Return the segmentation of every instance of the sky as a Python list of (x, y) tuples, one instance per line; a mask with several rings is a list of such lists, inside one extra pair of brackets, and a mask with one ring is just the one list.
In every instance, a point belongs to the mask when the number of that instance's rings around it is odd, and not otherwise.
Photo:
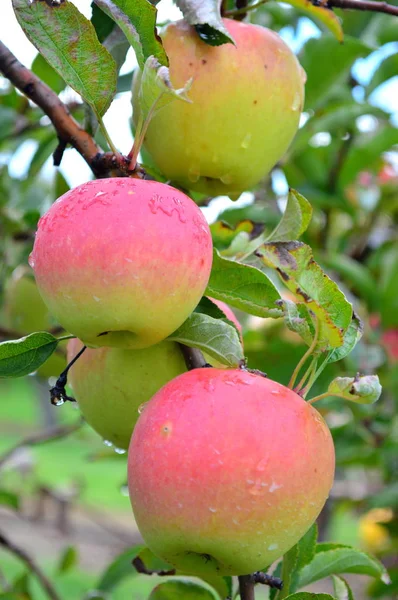
[[(15, 55), (22, 63), (29, 67), (38, 52), (25, 36), (14, 15), (11, 0), (1, 0), (0, 39)], [(129, 152), (133, 141), (129, 121), (131, 114), (130, 94), (126, 93), (116, 97), (104, 118), (105, 125), (118, 149), (125, 154)], [(90, 169), (76, 151), (70, 149), (65, 152), (61, 167), (61, 171), (71, 186), (75, 186), (92, 177)], [(379, 87), (371, 97), (372, 103), (394, 114), (394, 120), (398, 127), (398, 75), (393, 80)], [(398, 44), (387, 44), (382, 51), (373, 53), (369, 58), (358, 60), (354, 68), (354, 74), (360, 83), (366, 84), (383, 58), (398, 51)], [(307, 39), (318, 36), (322, 33), (310, 19), (303, 18), (296, 35), (287, 27), (279, 33), (294, 52), (298, 52)], [(9, 167), (13, 176), (24, 176), (31, 157), (35, 151), (35, 142), (26, 142), (15, 155)], [(171, 0), (161, 0), (158, 6), (158, 22), (180, 19), (181, 13)], [(91, 0), (72, 0), (78, 9), (89, 18), (91, 13)], [(130, 50), (121, 73), (129, 72), (137, 65), (134, 53)], [(275, 184), (280, 194), (288, 187), (282, 175), (277, 173), (275, 177)], [(364, 116), (358, 124), (365, 130), (370, 130), (374, 124), (374, 118)], [(215, 203), (214, 210), (227, 207), (231, 201), (225, 198)], [(50, 158), (44, 168), (50, 175), (53, 168)], [(242, 205), (250, 200), (251, 194), (245, 194), (241, 199)], [(361, 94), (360, 87), (357, 93)]]

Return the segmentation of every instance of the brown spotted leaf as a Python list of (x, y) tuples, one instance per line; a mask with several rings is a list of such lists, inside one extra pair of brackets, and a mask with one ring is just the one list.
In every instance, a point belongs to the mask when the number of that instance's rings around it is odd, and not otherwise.
[(57, 5), (52, 6), (41, 0), (12, 0), (13, 7), (18, 21), (27, 36), (51, 66), (63, 79), (72, 88), (90, 105), (97, 115), (102, 116), (108, 108), (116, 92), (117, 73), (115, 61), (106, 48), (99, 43), (93, 24), (82, 15), (74, 4), (66, 0)]
[(255, 253), (267, 267), (274, 269), (288, 289), (298, 297), (318, 319), (320, 334), (320, 341), (326, 341), (329, 348), (338, 348), (344, 343), (344, 335), (352, 319), (352, 307), (338, 287), (323, 271), (319, 265), (314, 261), (311, 247), (299, 242), (264, 243)]

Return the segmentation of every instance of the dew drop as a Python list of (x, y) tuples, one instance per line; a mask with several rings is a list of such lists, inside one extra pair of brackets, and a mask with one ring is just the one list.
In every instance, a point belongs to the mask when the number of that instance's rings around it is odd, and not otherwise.
[(273, 543), (275, 544), (271, 544), (268, 546), (268, 550), (270, 551), (277, 550), (278, 548), (278, 544)]
[(293, 102), (291, 106), (292, 111), (294, 111), (294, 112), (299, 110), (301, 103), (301, 98), (299, 93), (296, 93), (294, 97)]
[(147, 404), (149, 403), (147, 402), (142, 403), (140, 406), (139, 406), (137, 410), (139, 414), (142, 414), (145, 409)]
[(272, 482), (271, 486), (269, 488), (269, 492), (272, 493), (278, 489), (279, 489), (284, 486), (278, 484), (274, 482)]
[(261, 472), (265, 470), (268, 463), (268, 458), (266, 457), (259, 461), (259, 462), (256, 467), (256, 470)]
[(251, 133), (247, 133), (241, 143), (241, 148), (246, 149), (248, 149), (249, 148), (252, 137), (252, 135)]
[(33, 269), (35, 266), (35, 260), (33, 255), (33, 251), (29, 256), (28, 262), (31, 268)]
[(116, 453), (120, 455), (122, 455), (126, 453), (126, 450), (122, 448), (114, 447), (115, 454)]
[(64, 400), (60, 398), (54, 398), (53, 400), (53, 404), (56, 406), (60, 406), (64, 404)]
[(213, 513), (216, 513), (217, 511), (217, 509), (213, 507), (209, 507), (209, 511)]
[(120, 488), (120, 491), (123, 496), (128, 496), (129, 494), (129, 492), (127, 484), (123, 484)]
[(228, 185), (232, 183), (232, 176), (230, 173), (226, 173), (228, 174), (225, 174), (220, 177), (220, 181), (226, 185)]
[(103, 440), (104, 445), (108, 447), (112, 447), (113, 445), (111, 441), (107, 440)]
[(188, 179), (193, 183), (197, 183), (200, 178), (200, 168), (197, 166), (191, 166), (188, 171)]

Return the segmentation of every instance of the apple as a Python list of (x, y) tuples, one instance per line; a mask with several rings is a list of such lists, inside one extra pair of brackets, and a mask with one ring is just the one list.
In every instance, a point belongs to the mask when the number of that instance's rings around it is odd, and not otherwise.
[(241, 575), (265, 568), (291, 548), (311, 526), (323, 507), (333, 482), (335, 458), (332, 437), (320, 414), (293, 391), (269, 379), (240, 370), (226, 370), (206, 368), (193, 370), (179, 376), (163, 387), (146, 405), (133, 432), (128, 455), (128, 477), (131, 502), (138, 527), (146, 543), (155, 554), (183, 572), (201, 576), (217, 573), (221, 575)]
[[(56, 324), (49, 312), (41, 297), (36, 284), (27, 267), (21, 265), (14, 270), (11, 276), (6, 282), (4, 294), (4, 325), (10, 330), (21, 337), (28, 334), (38, 331), (47, 331), (53, 328)], [(48, 358), (46, 362), (39, 367), (37, 374), (46, 379), (52, 376), (58, 376), (66, 366), (65, 343), (61, 342), (58, 346), (56, 351)]]
[(41, 297), (34, 279), (29, 272), (23, 265), (15, 269), (10, 277), (6, 282), (4, 294), (4, 318), (8, 328), (14, 332), (19, 334), (24, 335), (38, 331), (45, 331), (54, 327), (55, 323)]
[[(235, 45), (230, 43), (215, 47), (208, 45), (201, 40), (194, 29), (183, 20), (167, 26), (161, 37), (169, 60), (171, 82), (175, 88), (180, 88), (192, 77), (193, 83), (188, 95), (192, 103), (175, 101), (162, 108), (152, 119), (146, 132), (143, 149), (168, 179), (177, 182), (183, 187), (213, 196), (226, 194), (234, 198), (257, 184), (285, 154), (298, 128), (304, 100), (305, 73), (293, 53), (276, 32), (256, 25), (225, 19), (224, 24), (235, 41)], [(140, 115), (139, 101), (140, 74), (138, 71), (133, 84), (133, 119), (136, 126)]]
[[(165, 341), (145, 349), (136, 350), (104, 347), (96, 349), (86, 349), (69, 371), (68, 379), (85, 420), (106, 440), (111, 442), (118, 448), (127, 449), (129, 444), (132, 432), (139, 415), (139, 407), (146, 402), (165, 384), (187, 370), (181, 350), (177, 344)], [(68, 345), (68, 361), (72, 360), (83, 346), (79, 339), (72, 339)]]
[(111, 178), (87, 182), (64, 194), (40, 220), (30, 263), (34, 271), (39, 290), (47, 306), (64, 328), (90, 346), (114, 346), (138, 349), (151, 346), (163, 340), (183, 323), (198, 303), (207, 285), (212, 264), (212, 242), (209, 228), (201, 211), (189, 197), (168, 185), (157, 182), (126, 178)]

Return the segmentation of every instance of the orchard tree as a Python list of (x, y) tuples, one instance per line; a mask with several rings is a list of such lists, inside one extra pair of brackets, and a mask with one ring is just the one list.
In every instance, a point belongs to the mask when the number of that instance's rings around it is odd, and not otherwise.
[[(128, 487), (135, 519), (145, 544), (128, 549), (107, 568), (87, 597), (105, 598), (132, 572), (163, 577), (154, 581), (149, 599), (255, 599), (255, 587), (269, 599), (318, 600), (355, 598), (343, 573), (366, 574), (376, 579), (370, 594), (378, 598), (397, 585), (395, 569), (391, 586), (388, 572), (396, 541), (396, 415), (398, 323), (397, 171), (391, 158), (398, 136), (389, 113), (372, 103), (370, 95), (398, 72), (397, 55), (389, 54), (363, 88), (352, 69), (355, 62), (397, 39), (397, 5), (369, 0), (290, 0), (286, 3), (232, 0), (175, 0), (184, 17), (157, 30), (157, 3), (146, 0), (93, 0), (91, 21), (70, 0), (11, 0), (17, 21), (38, 52), (30, 71), (0, 41), (0, 71), (5, 75), (0, 97), (1, 190), (0, 207), (1, 250), (0, 378), (54, 376), (47, 401), (56, 406), (76, 401), (86, 422), (121, 456), (128, 448)], [(385, 487), (380, 494), (362, 498), (362, 512), (388, 506), (383, 546), (368, 549), (384, 552), (383, 561), (353, 546), (325, 542), (325, 529), (349, 464), (378, 466)], [(117, 148), (102, 119), (118, 93), (131, 93), (133, 148)], [(0, 531), (0, 545), (23, 562), (51, 600), (68, 598), (25, 550)], [(70, 190), (59, 168), (68, 146), (82, 155), (94, 178)], [(317, 24), (320, 36), (307, 40), (297, 57), (278, 32), (297, 29), (305, 18)], [(24, 140), (35, 140), (36, 148), (25, 179), (17, 180), (6, 166)], [(228, 208), (209, 226), (204, 214), (217, 195), (240, 199), (245, 191), (251, 201)], [(57, 427), (17, 444), (0, 459), (0, 467), (18, 447), (63, 437), (79, 424)], [(334, 595), (299, 590), (331, 575)], [(134, 49), (138, 65), (134, 73), (120, 74), (129, 47)], [(0, 598), (34, 597), (7, 583)], [(54, 179), (43, 176), (43, 167), (52, 154)], [(11, 490), (0, 491), (0, 498), (18, 507)], [(80, 96), (68, 102), (68, 87)], [(73, 552), (62, 564), (73, 563)]]

